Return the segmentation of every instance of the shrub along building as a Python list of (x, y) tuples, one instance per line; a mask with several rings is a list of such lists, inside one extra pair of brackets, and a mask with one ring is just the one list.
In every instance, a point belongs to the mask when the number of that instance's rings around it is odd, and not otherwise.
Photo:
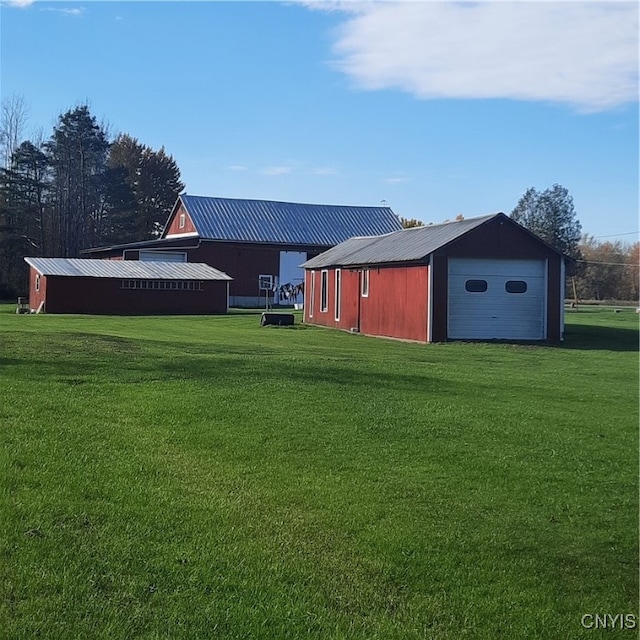
[(59, 258), (28, 258), (24, 260), (30, 265), (29, 307), (32, 311), (54, 313), (126, 314), (219, 314), (228, 312), (228, 290), (231, 279), (228, 275), (205, 264), (192, 263), (113, 261)]
[(408, 229), (374, 237), (354, 237), (304, 263), (307, 296), (304, 313), (304, 322), (359, 332), (364, 334), (430, 342), (458, 339), (546, 340), (555, 342), (563, 339), (564, 307), (564, 256), (546, 243), (502, 213), (472, 219)]
[(230, 285), (230, 306), (256, 306), (261, 304), (260, 282), (269, 281), (261, 276), (268, 276), (279, 286), (290, 285), (300, 292), (305, 272), (299, 267), (303, 262), (354, 236), (383, 234), (401, 229), (400, 221), (389, 207), (364, 207), (290, 203), (270, 201), (205, 197), (184, 194), (178, 197), (161, 237), (157, 240), (90, 249), (83, 252), (87, 257), (117, 260), (169, 260), (206, 263), (229, 274), (233, 279)]

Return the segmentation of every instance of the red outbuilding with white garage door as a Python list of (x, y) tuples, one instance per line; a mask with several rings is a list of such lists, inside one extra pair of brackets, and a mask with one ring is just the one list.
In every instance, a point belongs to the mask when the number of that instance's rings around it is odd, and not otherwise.
[(367, 334), (428, 342), (451, 340), (488, 340), (561, 341), (563, 336), (564, 272), (564, 256), (539, 238), (502, 213), (487, 216), (403, 230), (381, 236), (352, 238), (305, 263), (305, 322)]

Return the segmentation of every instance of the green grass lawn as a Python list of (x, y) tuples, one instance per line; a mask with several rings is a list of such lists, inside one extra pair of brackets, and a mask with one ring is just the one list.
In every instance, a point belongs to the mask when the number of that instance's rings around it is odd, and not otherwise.
[(542, 639), (636, 637), (637, 630), (593, 630), (580, 626), (586, 614), (638, 614), (638, 316), (634, 312), (590, 309), (567, 314), (566, 342), (562, 347), (471, 343), (423, 345), (371, 338), (305, 326), (260, 328), (258, 315), (246, 313), (220, 317), (173, 317), (17, 316), (12, 305), (0, 307), (1, 506), (0, 511), (0, 638), (104, 639), (175, 638)]

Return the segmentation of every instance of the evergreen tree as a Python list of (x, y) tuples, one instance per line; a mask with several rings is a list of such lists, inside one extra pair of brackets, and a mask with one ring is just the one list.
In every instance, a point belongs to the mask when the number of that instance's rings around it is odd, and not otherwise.
[(26, 255), (36, 256), (47, 255), (48, 247), (47, 220), (48, 222), (47, 196), (49, 188), (48, 164), (45, 154), (30, 142), (23, 142), (13, 153), (9, 163), (12, 168), (0, 170), (0, 289), (13, 292), (20, 291), (24, 292), (26, 285), (26, 267), (22, 259)]
[(99, 125), (87, 106), (83, 105), (67, 112), (61, 116), (49, 142), (45, 145), (52, 173), (53, 240), (55, 253), (61, 257), (77, 257), (81, 249), (92, 245), (100, 236), (104, 213), (105, 188), (104, 183), (109, 145), (106, 132)]
[(577, 218), (572, 198), (566, 188), (558, 184), (555, 184), (540, 194), (535, 188), (529, 188), (522, 196), (511, 214), (511, 218), (531, 231), (550, 245), (567, 256), (575, 260), (580, 258), (579, 244), (581, 236), (581, 224)]
[(127, 180), (128, 172), (124, 166), (108, 167), (104, 177), (105, 189), (105, 206), (108, 212), (99, 241), (94, 244), (120, 244), (130, 242), (136, 239), (136, 206), (135, 195)]
[(129, 241), (153, 239), (159, 236), (179, 193), (184, 189), (184, 185), (180, 180), (180, 171), (173, 157), (166, 154), (164, 147), (155, 151), (127, 134), (123, 134), (117, 137), (110, 149), (109, 164), (112, 168), (121, 167), (126, 170), (125, 180), (132, 190), (135, 200), (135, 206), (131, 213), (131, 218), (126, 221), (126, 228), (134, 231)]

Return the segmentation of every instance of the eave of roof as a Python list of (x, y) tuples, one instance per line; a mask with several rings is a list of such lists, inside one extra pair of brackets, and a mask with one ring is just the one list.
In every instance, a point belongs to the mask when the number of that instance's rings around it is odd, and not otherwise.
[(106, 260), (71, 258), (49, 258), (25, 257), (24, 261), (44, 276), (108, 278), (151, 279), (174, 280), (233, 280), (227, 274), (204, 263), (172, 262), (125, 260)]

